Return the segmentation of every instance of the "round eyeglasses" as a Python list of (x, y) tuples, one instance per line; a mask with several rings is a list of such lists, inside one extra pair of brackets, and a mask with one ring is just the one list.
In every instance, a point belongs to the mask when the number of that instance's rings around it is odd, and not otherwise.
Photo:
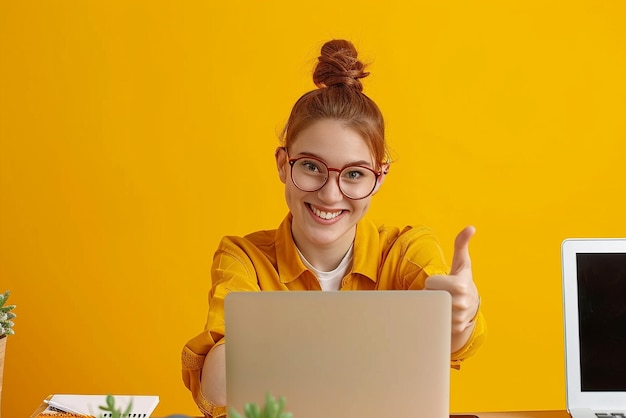
[(363, 199), (369, 196), (374, 192), (378, 179), (383, 172), (377, 172), (368, 167), (357, 165), (347, 165), (340, 169), (328, 167), (325, 162), (317, 158), (306, 156), (287, 160), (291, 167), (291, 177), (292, 181), (297, 188), (306, 192), (314, 192), (320, 190), (327, 182), (329, 178), (329, 173), (333, 171), (338, 173), (337, 179), (338, 187), (345, 197), (354, 200), (358, 200)]

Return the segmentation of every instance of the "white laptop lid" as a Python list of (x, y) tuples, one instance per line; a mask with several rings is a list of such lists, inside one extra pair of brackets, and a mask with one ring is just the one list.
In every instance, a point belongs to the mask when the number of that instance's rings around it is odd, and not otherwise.
[(262, 407), (268, 392), (277, 398), (283, 395), (286, 399), (285, 411), (292, 412), (295, 418), (317, 418), (325, 416), (375, 418), (386, 416), (409, 417), (449, 418), (451, 303), (450, 294), (440, 291), (358, 291), (342, 292), (294, 291), (288, 292), (236, 292), (228, 294), (225, 301), (227, 404), (242, 414), (245, 403), (256, 402)]
[(624, 239), (566, 239), (562, 245), (562, 260), (567, 388), (567, 406), (570, 411), (577, 409), (589, 409), (599, 411), (626, 411), (626, 238)]

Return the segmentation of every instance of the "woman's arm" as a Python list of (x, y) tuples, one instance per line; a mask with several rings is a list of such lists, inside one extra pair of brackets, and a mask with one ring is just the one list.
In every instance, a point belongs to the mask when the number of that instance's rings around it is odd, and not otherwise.
[(466, 329), (458, 333), (452, 333), (451, 338), (451, 353), (455, 353), (466, 345), (469, 340), (471, 336), (475, 326), (473, 321)]
[(207, 400), (215, 405), (220, 406), (226, 405), (226, 391), (225, 348), (225, 343), (215, 346), (207, 355), (203, 365), (201, 379), (201, 387), (203, 395)]

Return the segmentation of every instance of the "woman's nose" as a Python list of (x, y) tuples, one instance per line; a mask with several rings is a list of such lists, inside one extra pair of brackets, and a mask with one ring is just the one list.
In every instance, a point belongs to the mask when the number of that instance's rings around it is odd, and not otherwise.
[(339, 173), (329, 172), (329, 177), (323, 187), (318, 191), (318, 195), (320, 199), (327, 203), (333, 203), (343, 200), (344, 196), (339, 186)]

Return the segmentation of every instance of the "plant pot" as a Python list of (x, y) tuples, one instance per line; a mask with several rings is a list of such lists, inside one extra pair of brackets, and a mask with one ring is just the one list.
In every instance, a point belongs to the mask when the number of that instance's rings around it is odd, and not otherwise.
[(0, 418), (1, 418), (2, 414), (2, 385), (3, 377), (4, 363), (6, 347), (6, 343), (7, 339), (5, 334), (4, 336), (0, 337)]

